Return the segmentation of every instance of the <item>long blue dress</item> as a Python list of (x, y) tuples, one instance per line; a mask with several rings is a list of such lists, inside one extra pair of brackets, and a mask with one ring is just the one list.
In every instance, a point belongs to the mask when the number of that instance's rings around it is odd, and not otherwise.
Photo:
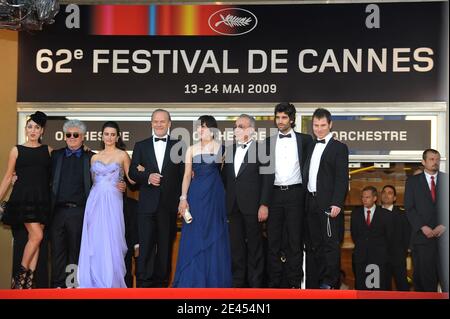
[(94, 175), (94, 182), (87, 200), (83, 224), (82, 236), (78, 267), (78, 282), (80, 288), (127, 288), (124, 279), (126, 272), (125, 260), (124, 260), (127, 249), (125, 238), (125, 230), (123, 210), (123, 194), (118, 190), (116, 186), (119, 180), (122, 169), (121, 165), (115, 162), (106, 164), (96, 160), (92, 165), (91, 171)]
[(226, 210), (224, 187), (220, 175), (220, 161), (221, 155), (219, 151), (219, 154), (199, 154), (193, 157), (193, 165), (194, 177), (191, 182), (188, 193), (188, 202), (193, 219), (191, 223), (187, 224), (183, 221), (176, 271), (173, 287), (196, 287), (200, 288), (217, 287), (232, 287), (230, 246)]

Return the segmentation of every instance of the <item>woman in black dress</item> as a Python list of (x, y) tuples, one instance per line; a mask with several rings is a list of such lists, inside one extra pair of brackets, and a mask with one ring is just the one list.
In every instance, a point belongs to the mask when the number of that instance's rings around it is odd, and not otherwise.
[(28, 232), (28, 240), (24, 250), (20, 269), (13, 275), (11, 289), (28, 289), (32, 287), (34, 271), (38, 260), (40, 243), (43, 237), (43, 230), (49, 214), (49, 200), (50, 154), (52, 150), (49, 146), (41, 144), (41, 137), (43, 133), (47, 118), (44, 113), (37, 111), (27, 120), (25, 130), (27, 141), (22, 145), (17, 145), (13, 147), (10, 153), (6, 172), (0, 185), (0, 199), (2, 199), (11, 184), (14, 173), (18, 175), (8, 202), (3, 220), (4, 224), (13, 225), (24, 224)]

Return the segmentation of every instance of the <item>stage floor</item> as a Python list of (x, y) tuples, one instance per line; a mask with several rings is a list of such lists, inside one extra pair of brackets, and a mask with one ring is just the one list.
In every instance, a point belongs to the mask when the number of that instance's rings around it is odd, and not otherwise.
[(20, 290), (0, 290), (0, 299), (60, 299), (64, 300), (77, 299), (181, 299), (244, 299), (255, 300), (300, 299), (449, 299), (448, 293), (424, 293), (418, 292), (374, 291), (338, 290), (311, 290), (277, 289), (239, 289), (231, 288), (227, 289), (211, 288), (149, 288), (143, 289), (131, 288), (129, 289), (42, 289)]

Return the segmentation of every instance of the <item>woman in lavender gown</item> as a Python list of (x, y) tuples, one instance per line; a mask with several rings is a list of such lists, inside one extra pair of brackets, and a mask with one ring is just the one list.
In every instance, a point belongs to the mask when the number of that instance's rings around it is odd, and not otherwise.
[[(83, 225), (81, 245), (78, 266), (78, 282), (80, 288), (126, 288), (125, 279), (126, 269), (124, 260), (127, 250), (123, 210), (123, 195), (116, 186), (129, 169), (130, 159), (124, 148), (124, 144), (120, 137), (120, 131), (117, 122), (108, 121), (102, 127), (102, 144), (103, 150), (93, 156), (91, 160), (91, 171), (93, 178), (93, 185), (87, 200)], [(135, 183), (126, 176), (131, 183)]]

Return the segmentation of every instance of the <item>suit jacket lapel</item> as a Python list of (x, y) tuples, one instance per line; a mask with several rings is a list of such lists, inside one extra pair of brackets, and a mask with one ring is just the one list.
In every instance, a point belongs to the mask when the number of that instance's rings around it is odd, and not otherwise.
[(83, 163), (83, 178), (85, 191), (86, 197), (86, 199), (89, 195), (90, 190), (91, 186), (90, 164), (90, 157), (87, 153), (83, 151), (82, 155)]
[(374, 227), (376, 222), (377, 224), (380, 217), (381, 212), (379, 211), (381, 210), (379, 206), (376, 206), (375, 212), (371, 217), (370, 227)]
[(302, 166), (302, 139), (300, 134), (296, 132), (295, 132), (297, 147), (298, 157), (300, 169)]
[(159, 170), (159, 168), (155, 153), (154, 146), (154, 141), (153, 136), (152, 136), (149, 142), (149, 148), (150, 162), (155, 163), (156, 168)]
[[(334, 143), (334, 139), (332, 136), (330, 140), (327, 144), (323, 152), (321, 157), (321, 161), (320, 165), (323, 165), (322, 164), (323, 160), (331, 148), (333, 143)], [(319, 165), (319, 170), (320, 168), (320, 167)]]
[[(244, 157), (243, 161), (241, 165), (238, 173), (236, 177), (237, 178), (240, 176), (247, 166), (248, 164), (248, 158), (249, 152), (253, 151), (254, 150), (250, 150), (256, 145), (256, 141), (253, 141), (251, 145), (249, 147)], [(234, 151), (234, 155), (236, 152), (236, 145), (235, 143), (233, 147)]]
[[(445, 173), (441, 173), (439, 170), (437, 177), (436, 190), (436, 202), (438, 202), (440, 197), (441, 193), (445, 191), (446, 180), (443, 179), (447, 178), (447, 175)], [(446, 194), (443, 194), (443, 196), (446, 196)], [(431, 196), (431, 191), (430, 194)]]
[(273, 166), (275, 171), (275, 165), (276, 153), (275, 155), (277, 141), (278, 139), (278, 132), (277, 134), (271, 137), (270, 140), (270, 146), (269, 144), (270, 152), (270, 160), (273, 161)]
[(309, 175), (310, 163), (315, 144), (313, 143), (311, 143), (307, 151), (307, 156), (305, 160), (305, 165), (302, 173), (303, 183), (307, 183), (309, 179)]
[(175, 141), (170, 140), (170, 139), (169, 135), (167, 138), (168, 138), (166, 145), (165, 152), (163, 160), (161, 172), (160, 172), (161, 174), (164, 169), (164, 168), (167, 163), (167, 162), (170, 158), (170, 151), (172, 146), (174, 142)]
[(236, 157), (237, 144), (235, 143), (233, 143), (232, 147), (233, 161), (230, 166), (231, 169), (233, 174), (232, 175), (236, 180), (241, 171), (241, 167), (238, 173), (237, 175), (234, 169), (235, 155)]
[(55, 195), (55, 199), (58, 192), (61, 175), (62, 164), (64, 153), (64, 151), (56, 154), (55, 156), (57, 156), (56, 161), (55, 174), (54, 181), (52, 187), (53, 194)]
[(432, 204), (433, 202), (431, 195), (431, 191), (426, 178), (425, 173), (422, 173), (419, 180), (421, 184), (421, 186), (423, 190), (426, 194), (427, 197)]

